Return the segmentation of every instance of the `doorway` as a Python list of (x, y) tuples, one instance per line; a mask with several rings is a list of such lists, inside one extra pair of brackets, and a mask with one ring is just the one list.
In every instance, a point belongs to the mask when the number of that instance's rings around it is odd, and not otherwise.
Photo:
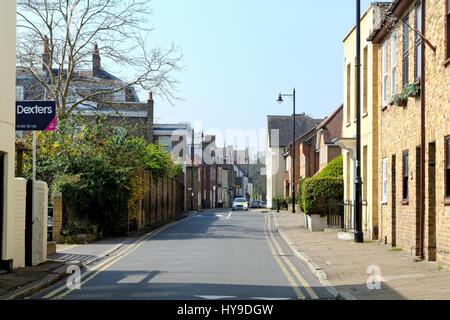
[(392, 155), (391, 174), (391, 193), (392, 198), (391, 203), (391, 229), (392, 237), (391, 241), (392, 243), (392, 247), (396, 247), (397, 246), (396, 239), (397, 223), (396, 218), (397, 198), (397, 194), (396, 171), (396, 155)]
[(428, 261), (436, 261), (437, 257), (436, 225), (436, 143), (434, 142), (429, 144), (429, 149), (428, 180), (428, 245)]
[(4, 166), (4, 154), (0, 152), (0, 263), (3, 259), (3, 237), (4, 217), (4, 185), (5, 181)]

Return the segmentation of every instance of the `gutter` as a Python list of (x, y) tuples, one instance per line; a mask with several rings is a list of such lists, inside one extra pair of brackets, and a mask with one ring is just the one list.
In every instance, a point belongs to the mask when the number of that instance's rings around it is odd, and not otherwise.
[[(425, 43), (426, 42), (422, 41), (422, 59), (421, 63), (422, 67), (421, 74), (421, 120), (421, 143), (420, 176), (420, 216), (419, 223), (420, 221), (419, 230), (420, 234), (419, 236), (420, 240), (419, 247), (419, 255), (421, 259), (425, 259), (424, 247), (425, 223), (425, 173), (426, 139), (426, 132), (425, 119), (426, 115), (425, 111), (426, 103), (426, 75), (425, 68), (426, 64), (425, 53)], [(422, 0), (422, 31), (424, 35), (426, 31), (426, 18), (426, 0)]]

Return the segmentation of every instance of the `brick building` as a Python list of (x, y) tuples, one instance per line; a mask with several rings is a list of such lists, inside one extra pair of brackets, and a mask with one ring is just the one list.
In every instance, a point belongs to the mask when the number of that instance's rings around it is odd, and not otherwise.
[(285, 148), (296, 139), (302, 136), (323, 121), (323, 119), (314, 119), (304, 114), (295, 115), (296, 129), (295, 136), (293, 136), (293, 116), (275, 116), (269, 115), (267, 118), (267, 130), (266, 163), (267, 189), (267, 206), (270, 208), (273, 204), (272, 199), (277, 196), (283, 196), (285, 192), (285, 176), (286, 168), (284, 154), (285, 156)]
[(291, 143), (284, 150), (285, 169), (284, 180), (284, 198), (290, 197), (292, 193), (291, 183), (292, 175), (292, 152), (295, 150), (296, 155), (295, 168), (296, 175), (294, 179), (294, 185), (297, 186), (300, 178), (308, 178), (313, 176), (322, 170), (326, 165), (337, 157), (341, 155), (341, 149), (334, 141), (341, 137), (343, 117), (343, 108), (341, 105), (328, 117), (312, 129), (296, 140), (295, 144)]
[[(361, 17), (361, 70), (362, 74), (361, 119), (361, 160), (363, 231), (367, 240), (378, 239), (378, 230), (379, 226), (378, 215), (378, 188), (377, 184), (378, 170), (378, 46), (367, 40), (374, 29), (379, 25), (384, 14), (384, 10), (388, 7), (389, 3), (381, 2), (376, 2), (371, 4)], [(354, 225), (355, 181), (356, 149), (356, 39), (356, 31), (354, 26), (343, 40), (344, 62), (343, 70), (344, 74), (344, 119), (342, 129), (342, 137), (337, 143), (343, 148), (344, 195), (346, 222), (346, 228), (353, 233)]]
[(448, 1), (415, 0), (395, 0), (389, 8), (391, 14), (385, 17), (381, 25), (372, 34), (370, 39), (379, 49), (379, 70), (378, 75), (381, 80), (378, 87), (379, 102), (377, 107), (379, 135), (378, 178), (379, 189), (380, 239), (392, 245), (403, 249), (417, 256), (444, 264), (450, 265), (450, 107), (450, 17)]
[[(146, 102), (141, 102), (134, 87), (110, 73), (102, 67), (101, 60), (100, 50), (97, 44), (94, 44), (92, 54), (92, 68), (76, 70), (73, 75), (73, 79), (69, 94), (67, 101), (67, 106), (72, 105), (86, 97), (96, 93), (101, 93), (78, 105), (75, 110), (90, 119), (96, 114), (102, 114), (108, 116), (108, 120), (117, 126), (124, 126), (136, 128), (135, 134), (143, 136), (149, 143), (153, 141), (153, 131), (154, 105), (152, 92)], [(18, 67), (16, 73), (16, 99), (20, 101), (23, 100), (47, 100), (48, 98), (45, 89), (36, 78), (43, 80), (48, 79), (49, 69), (55, 74), (60, 73), (59, 69), (49, 65), (49, 43), (47, 37), (43, 44), (42, 65), (42, 69), (33, 71), (38, 75), (37, 77), (27, 69)]]

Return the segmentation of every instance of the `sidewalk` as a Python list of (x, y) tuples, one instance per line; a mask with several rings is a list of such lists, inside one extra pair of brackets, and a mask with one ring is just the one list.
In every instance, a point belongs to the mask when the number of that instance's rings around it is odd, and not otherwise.
[(74, 264), (85, 267), (100, 260), (125, 246), (130, 244), (137, 240), (139, 235), (131, 237), (114, 238), (98, 241), (84, 245), (57, 245), (57, 253), (49, 257), (47, 262), (38, 266), (22, 268), (16, 270), (12, 273), (8, 274), (0, 274), (0, 300), (6, 300), (21, 299), (31, 295), (38, 291), (55, 283), (67, 276), (67, 265)]
[[(309, 257), (310, 263), (315, 264), (327, 274), (329, 284), (345, 297), (349, 297), (364, 300), (404, 300), (450, 300), (450, 271), (444, 269), (436, 263), (430, 262), (415, 262), (414, 257), (404, 252), (393, 251), (390, 247), (377, 242), (360, 244), (338, 240), (336, 232), (322, 232), (312, 233), (299, 226), (299, 220), (302, 216), (284, 213), (275, 214), (279, 230), (302, 256)], [(381, 272), (381, 290), (368, 290), (367, 281), (370, 276), (367, 269), (371, 266), (377, 266)]]

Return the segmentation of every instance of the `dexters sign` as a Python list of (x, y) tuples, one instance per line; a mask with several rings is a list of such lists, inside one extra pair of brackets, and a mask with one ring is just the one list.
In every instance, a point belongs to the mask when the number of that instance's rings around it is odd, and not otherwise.
[(16, 131), (56, 131), (56, 107), (54, 101), (17, 101), (16, 104)]

